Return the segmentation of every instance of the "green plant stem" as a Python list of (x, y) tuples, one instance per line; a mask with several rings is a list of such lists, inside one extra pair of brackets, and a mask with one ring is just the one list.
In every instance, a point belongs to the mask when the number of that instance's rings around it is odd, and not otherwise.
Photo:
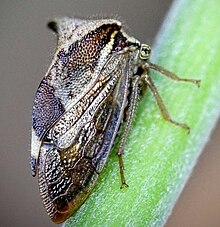
[(202, 79), (201, 85), (199, 89), (191, 84), (175, 82), (156, 73), (153, 74), (153, 78), (170, 113), (174, 119), (188, 124), (192, 129), (188, 136), (186, 131), (163, 120), (152, 96), (148, 91), (140, 102), (135, 119), (124, 153), (125, 175), (130, 188), (120, 189), (120, 180), (117, 157), (114, 150), (94, 190), (91, 195), (82, 206), (66, 223), (65, 227), (76, 226), (160, 226), (165, 223), (198, 158), (209, 137), (211, 132), (217, 121), (220, 111), (220, 43), (219, 39), (220, 35), (220, 12), (220, 0), (207, 1), (203, 0), (179, 0), (174, 3), (158, 36), (153, 52), (153, 57), (151, 61), (163, 66), (179, 75), (183, 75), (188, 78)]

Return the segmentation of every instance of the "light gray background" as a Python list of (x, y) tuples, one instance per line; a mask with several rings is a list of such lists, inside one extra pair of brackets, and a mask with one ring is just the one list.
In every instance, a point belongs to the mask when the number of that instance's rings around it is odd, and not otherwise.
[[(151, 44), (163, 20), (164, 16), (170, 5), (171, 0), (134, 0), (119, 0), (100, 1), (78, 0), (67, 1), (51, 0), (19, 0), (0, 0), (0, 115), (0, 136), (1, 140), (0, 147), (0, 226), (6, 227), (43, 226), (55, 226), (47, 216), (42, 206), (38, 191), (37, 179), (32, 178), (29, 166), (30, 138), (32, 103), (36, 89), (42, 77), (45, 73), (51, 61), (56, 44), (56, 37), (47, 29), (46, 24), (50, 19), (59, 16), (69, 16), (88, 17), (93, 15), (118, 16), (129, 26), (131, 34), (140, 40)], [(167, 225), (168, 226), (220, 226), (219, 212), (220, 208), (220, 180), (218, 176), (220, 163), (220, 142), (218, 138), (220, 134), (220, 127), (218, 126), (199, 162), (187, 187), (181, 197)]]

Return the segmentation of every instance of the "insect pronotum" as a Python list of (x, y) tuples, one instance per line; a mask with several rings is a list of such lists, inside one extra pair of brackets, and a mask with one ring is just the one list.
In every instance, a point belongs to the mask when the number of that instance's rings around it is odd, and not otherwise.
[(154, 96), (164, 119), (189, 131), (189, 127), (186, 124), (174, 121), (170, 116), (149, 74), (149, 70), (155, 70), (174, 80), (188, 82), (199, 85), (199, 80), (184, 79), (149, 61), (151, 49), (148, 45), (142, 44), (134, 38), (127, 35), (124, 31), (119, 21), (112, 19), (89, 20), (62, 18), (49, 23), (49, 27), (58, 34), (58, 43), (56, 52), (48, 71), (38, 87), (34, 101), (32, 120), (31, 167), (33, 176), (38, 175), (39, 187), (43, 203), (50, 218), (56, 223), (62, 223), (76, 211), (82, 204), (91, 192), (105, 164), (114, 143), (122, 121), (125, 121), (117, 154), (118, 156), (122, 188), (127, 186), (124, 175), (123, 168), (122, 152), (131, 126), (133, 117), (143, 85), (148, 87)]

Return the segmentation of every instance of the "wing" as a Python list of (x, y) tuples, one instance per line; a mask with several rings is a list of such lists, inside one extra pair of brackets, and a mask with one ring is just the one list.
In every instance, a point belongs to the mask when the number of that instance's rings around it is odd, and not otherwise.
[(133, 71), (130, 61), (132, 61), (131, 52), (113, 57), (109, 60), (103, 69), (97, 81), (91, 88), (69, 111), (65, 112), (48, 132), (44, 136), (39, 155), (38, 174), (40, 191), (44, 205), (49, 215), (54, 222), (58, 223), (62, 222), (78, 209), (92, 190), (100, 172), (102, 170), (110, 152), (123, 117), (127, 99), (128, 92), (129, 80)]

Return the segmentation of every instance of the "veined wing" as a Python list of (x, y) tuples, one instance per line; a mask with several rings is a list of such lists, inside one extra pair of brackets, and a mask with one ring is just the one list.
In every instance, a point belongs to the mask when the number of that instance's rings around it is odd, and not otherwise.
[[(47, 133), (43, 140), (42, 146), (40, 150), (38, 175), (41, 195), (46, 209), (53, 221), (59, 223), (63, 221), (79, 208), (79, 207), (89, 194), (92, 189), (97, 178), (105, 163), (111, 149), (120, 124), (122, 120), (127, 99), (129, 82), (133, 69), (131, 69), (132, 53), (121, 54), (120, 65), (107, 76), (103, 71), (103, 75), (100, 75), (100, 85), (99, 82), (84, 96), (85, 100), (79, 100), (83, 104), (74, 107), (62, 115), (51, 130)], [(102, 77), (105, 82), (101, 83)]]

